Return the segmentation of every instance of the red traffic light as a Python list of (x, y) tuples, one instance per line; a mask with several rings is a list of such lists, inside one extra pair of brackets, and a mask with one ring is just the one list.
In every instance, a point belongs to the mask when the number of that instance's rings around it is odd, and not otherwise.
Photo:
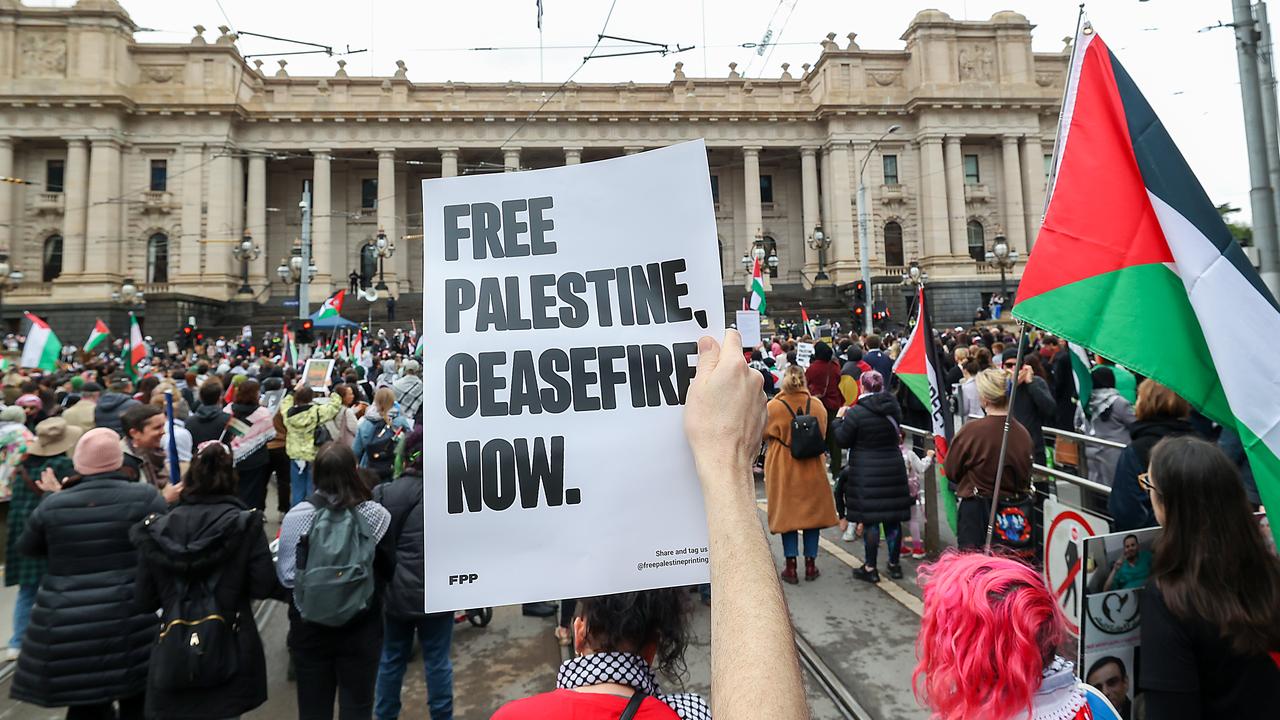
[(311, 330), (313, 327), (313, 320), (307, 319), (302, 321), (301, 328), (304, 330)]
[(862, 316), (864, 314), (865, 310), (864, 306), (860, 305), (856, 305), (858, 306), (854, 306), (853, 311), (854, 315), (858, 316)]

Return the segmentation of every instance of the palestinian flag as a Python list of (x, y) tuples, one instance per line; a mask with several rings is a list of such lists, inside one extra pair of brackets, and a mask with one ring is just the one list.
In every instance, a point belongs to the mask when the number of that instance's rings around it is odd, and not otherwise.
[(931, 413), (931, 428), (934, 437), (936, 460), (948, 520), (954, 530), (956, 526), (955, 518), (956, 502), (949, 485), (941, 475), (942, 465), (946, 458), (953, 427), (950, 405), (944, 392), (942, 365), (938, 355), (931, 322), (927, 309), (925, 287), (919, 286), (917, 300), (917, 317), (912, 334), (893, 365), (893, 373)]
[(1068, 348), (1077, 400), (1085, 417), (1089, 417), (1089, 407), (1092, 388), (1091, 368), (1086, 350), (1077, 343), (1068, 343)]
[(110, 334), (108, 327), (101, 319), (97, 319), (94, 327), (84, 345), (83, 350), (87, 353), (92, 352), (98, 348), (107, 338)]
[(1239, 432), (1263, 503), (1272, 511), (1272, 534), (1280, 535), (1280, 427), (1280, 357), (1272, 347), (1280, 332), (1280, 308), (1225, 225), (1170, 137), (1129, 75), (1088, 24), (1077, 38), (1056, 149), (1057, 161), (1044, 221), (1017, 292), (1016, 317), (1046, 329), (1171, 388), (1209, 418)]
[(122, 360), (126, 371), (135, 382), (139, 378), (138, 368), (142, 360), (146, 358), (148, 354), (147, 348), (144, 342), (136, 317), (130, 312), (130, 334), (129, 339), (124, 349)]
[(298, 363), (298, 354), (293, 334), (289, 329), (287, 321), (283, 326), (282, 335), (282, 341), (281, 364), (285, 367), (295, 367)]
[(359, 365), (361, 357), (363, 353), (363, 339), (362, 330), (358, 330), (350, 346), (350, 360), (353, 365)]
[(420, 336), (417, 340), (414, 351), (414, 357), (421, 360), (423, 356), (425, 345), (425, 336)]
[(758, 311), (763, 316), (766, 312), (766, 302), (760, 260), (756, 259), (754, 262), (749, 309)]
[(340, 316), (346, 290), (344, 289), (336, 292), (324, 301), (316, 312), (312, 316), (312, 320), (321, 320), (327, 318)]
[(23, 313), (32, 325), (27, 334), (20, 361), (21, 368), (38, 368), (50, 373), (56, 370), (62, 347), (61, 342), (46, 322), (30, 312)]

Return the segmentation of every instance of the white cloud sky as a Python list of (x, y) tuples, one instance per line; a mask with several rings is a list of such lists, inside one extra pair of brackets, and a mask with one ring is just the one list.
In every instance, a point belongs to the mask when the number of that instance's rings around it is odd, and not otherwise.
[[(538, 47), (535, 0), (219, 0), (145, 0), (121, 0), (138, 25), (161, 31), (137, 34), (141, 41), (186, 42), (197, 22), (209, 28), (206, 37), (212, 42), (218, 25), (229, 24), (236, 29), (368, 51), (346, 57), (349, 74), (391, 75), (399, 58), (406, 62), (414, 81), (544, 81), (559, 84), (579, 65), (587, 49), (555, 49), (567, 45), (592, 45), (612, 0), (544, 0), (543, 61), (540, 68), (538, 50), (468, 51), (471, 47)], [(937, 0), (929, 3), (856, 0), (617, 0), (606, 34), (655, 42), (699, 46), (678, 56), (645, 56), (591, 60), (574, 79), (579, 82), (667, 82), (676, 59), (684, 62), (687, 75), (723, 77), (731, 60), (752, 76), (778, 76), (781, 63), (790, 62), (794, 72), (818, 56), (818, 42), (829, 32), (836, 32), (841, 45), (852, 30), (863, 48), (901, 49), (901, 35), (919, 9), (938, 8), (958, 19), (981, 20), (1008, 8), (1025, 14), (1034, 25), (1034, 48), (1042, 52), (1057, 52), (1074, 30), (1078, 3), (1072, 0)], [(1087, 7), (1095, 27), (1130, 72), (1171, 133), (1215, 203), (1229, 202), (1242, 208), (1247, 218), (1249, 184), (1233, 33), (1227, 27), (1200, 33), (1200, 29), (1231, 18), (1229, 0), (1100, 0)], [(335, 59), (314, 55), (288, 57), (290, 74), (332, 75)], [(292, 49), (276, 42), (245, 38), (238, 44), (244, 54)], [(760, 41), (770, 26), (777, 45), (766, 60), (740, 44)]]

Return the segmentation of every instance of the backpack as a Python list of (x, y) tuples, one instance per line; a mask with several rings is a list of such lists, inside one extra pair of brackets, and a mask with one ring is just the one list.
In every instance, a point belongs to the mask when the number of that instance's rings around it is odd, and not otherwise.
[(791, 442), (789, 446), (792, 457), (798, 459), (816, 458), (827, 450), (825, 440), (817, 418), (808, 412), (812, 397), (806, 399), (805, 413), (797, 414), (784, 399), (778, 399), (791, 414)]
[(374, 596), (375, 580), (372, 569), (376, 545), (371, 530), (355, 508), (333, 509), (313, 494), (308, 500), (315, 509), (311, 528), (299, 541), (294, 592), (295, 603), (304, 620), (331, 627), (342, 626), (369, 607)]
[[(174, 575), (175, 594), (162, 610), (161, 629), (151, 656), (151, 672), (156, 686), (166, 690), (179, 690), (214, 687), (228, 682), (238, 673), (239, 649), (238, 629), (240, 618), (238, 609), (225, 614), (218, 606), (215, 593), (223, 568), (218, 568), (203, 579)], [(241, 511), (237, 520), (238, 527), (245, 528), (252, 511)], [(153, 515), (145, 520), (149, 524), (160, 516)]]
[(382, 419), (365, 449), (368, 460), (368, 467), (378, 472), (380, 477), (389, 477), (394, 469), (397, 434), (390, 424)]

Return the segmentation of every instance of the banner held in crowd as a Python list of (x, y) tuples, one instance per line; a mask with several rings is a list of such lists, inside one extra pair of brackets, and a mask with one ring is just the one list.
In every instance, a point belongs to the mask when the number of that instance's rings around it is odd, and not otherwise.
[(722, 284), (705, 144), (697, 141), (605, 161), (525, 172), (424, 180), (425, 283), (423, 336), (433, 338), (424, 356), (424, 479), (426, 611), (431, 612), (703, 583), (708, 581), (708, 542), (701, 492), (683, 429), (683, 404), (697, 358), (697, 338), (724, 335)]

